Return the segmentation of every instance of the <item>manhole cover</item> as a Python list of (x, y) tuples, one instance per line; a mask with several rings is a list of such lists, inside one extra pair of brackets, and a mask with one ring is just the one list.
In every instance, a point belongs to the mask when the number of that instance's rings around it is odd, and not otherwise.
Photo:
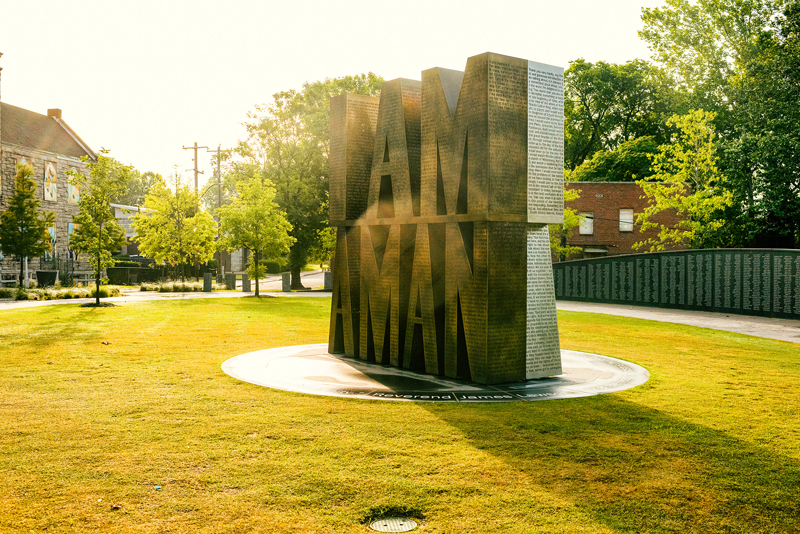
[(417, 527), (417, 523), (413, 519), (398, 517), (387, 517), (372, 521), (370, 524), (371, 529), (381, 532), (408, 532), (413, 530)]

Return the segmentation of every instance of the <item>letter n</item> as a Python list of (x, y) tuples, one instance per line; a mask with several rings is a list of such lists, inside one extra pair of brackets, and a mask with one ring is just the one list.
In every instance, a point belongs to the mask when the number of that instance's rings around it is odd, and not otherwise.
[(487, 223), (446, 223), (445, 329), (445, 375), (454, 378), (465, 378), (482, 383), (486, 381), (488, 347), (487, 343), (488, 313), (488, 230)]

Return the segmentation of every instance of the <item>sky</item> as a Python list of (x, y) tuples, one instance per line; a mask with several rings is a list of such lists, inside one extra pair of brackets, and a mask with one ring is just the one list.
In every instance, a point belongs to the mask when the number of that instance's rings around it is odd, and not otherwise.
[[(63, 118), (95, 152), (105, 147), (111, 156), (142, 171), (154, 171), (166, 176), (177, 170), (190, 179), (194, 152), (182, 148), (196, 143), (201, 146), (231, 148), (247, 136), (242, 124), (257, 104), (269, 103), (276, 92), (301, 88), (303, 83), (372, 71), (387, 80), (400, 77), (418, 79), (422, 70), (435, 67), (463, 70), (468, 57), (488, 51), (567, 68), (577, 58), (618, 63), (652, 55), (639, 36), (641, 7), (659, 7), (664, 0), (486, 0), (403, 0), (395, 3), (378, 1), (166, 0), (74, 0), (0, 0), (0, 100), (45, 115), (48, 108), (62, 108)], [(199, 150), (200, 184), (213, 176), (210, 152)]]

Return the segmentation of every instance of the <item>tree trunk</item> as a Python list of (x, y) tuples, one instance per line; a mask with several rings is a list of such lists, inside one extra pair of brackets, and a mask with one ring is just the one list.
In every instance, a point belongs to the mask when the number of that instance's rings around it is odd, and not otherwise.
[(290, 273), (291, 271), (291, 289), (296, 290), (306, 289), (302, 284), (301, 277), (301, 267), (292, 267)]
[(102, 223), (100, 223), (98, 233), (98, 248), (96, 268), (96, 306), (99, 306), (100, 300), (100, 283), (101, 263), (100, 265), (101, 258), (101, 254), (100, 249), (102, 241), (101, 242), (102, 230)]
[(254, 271), (255, 285), (255, 294), (256, 298), (259, 298), (259, 275), (258, 277), (259, 269), (259, 261), (260, 255), (258, 250), (254, 251), (255, 265)]
[(20, 257), (20, 268), (19, 283), (19, 287), (24, 287), (24, 262), (25, 258)]

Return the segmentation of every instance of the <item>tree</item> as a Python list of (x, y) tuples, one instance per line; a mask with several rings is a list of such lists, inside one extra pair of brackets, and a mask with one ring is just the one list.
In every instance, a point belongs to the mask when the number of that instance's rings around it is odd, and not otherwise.
[[(697, 110), (682, 116), (674, 116), (668, 121), (680, 131), (670, 143), (660, 146), (652, 165), (654, 174), (650, 179), (637, 181), (651, 203), (637, 218), (643, 232), (651, 228), (659, 228), (658, 236), (635, 244), (635, 249), (663, 250), (671, 247), (684, 246), (695, 248), (715, 248), (728, 245), (726, 230), (728, 223), (722, 215), (732, 202), (732, 194), (726, 189), (725, 178), (717, 168), (716, 135), (713, 125), (714, 113)], [(667, 210), (674, 210), (681, 221), (672, 227), (652, 221), (656, 215)]]
[(102, 270), (113, 266), (112, 252), (120, 248), (125, 242), (125, 234), (111, 209), (111, 199), (124, 190), (130, 180), (132, 169), (105, 155), (108, 151), (102, 150), (95, 162), (87, 157), (82, 158), (88, 171), (88, 175), (73, 170), (69, 171), (71, 184), (81, 187), (81, 194), (78, 202), (79, 212), (74, 220), (76, 227), (70, 238), (70, 247), (79, 253), (88, 252), (96, 283), (95, 306), (100, 305), (100, 290)]
[(271, 105), (256, 106), (256, 111), (248, 114), (249, 121), (245, 123), (248, 135), (246, 141), (241, 141), (236, 151), (242, 162), (259, 169), (262, 179), (272, 182), (276, 191), (275, 200), (292, 227), (290, 235), (296, 240), (289, 251), (288, 261), (291, 274), (292, 288), (301, 289), (300, 272), (307, 262), (310, 251), (319, 243), (319, 231), (327, 227), (327, 214), (322, 209), (327, 197), (329, 170), (328, 166), (330, 97), (346, 92), (370, 95), (378, 95), (382, 78), (371, 73), (303, 84), (302, 91), (291, 90), (275, 94)]
[[(167, 263), (172, 266), (185, 265), (193, 258), (200, 262), (205, 262), (212, 258), (216, 247), (216, 223), (211, 215), (203, 211), (196, 212), (197, 198), (194, 192), (185, 184), (181, 184), (178, 172), (173, 175), (175, 193), (170, 189), (162, 179), (158, 179), (145, 199), (144, 206), (147, 209), (132, 217), (132, 226), (136, 232), (141, 255), (154, 259), (158, 264)], [(181, 269), (181, 280), (185, 281), (184, 269)]]
[(579, 59), (572, 62), (565, 72), (565, 169), (572, 170), (600, 150), (614, 150), (623, 143), (637, 137), (654, 136), (657, 143), (662, 143), (669, 137), (670, 131), (666, 124), (667, 118), (682, 109), (684, 97), (673, 88), (673, 84), (663, 71), (642, 60), (633, 60), (621, 65), (603, 62), (591, 63)]
[(713, 123), (720, 136), (718, 147), (720, 172), (726, 177), (724, 184), (732, 196), (731, 204), (718, 216), (726, 220), (726, 241), (733, 246), (798, 246), (797, 165), (798, 117), (796, 23), (796, 1), (778, 0), (666, 0), (666, 7), (643, 10), (644, 29), (640, 33), (654, 52), (654, 56), (688, 92), (692, 106), (717, 113)]
[(255, 295), (259, 297), (259, 279), (264, 275), (260, 262), (261, 258), (274, 259), (287, 254), (294, 239), (287, 234), (292, 228), (274, 201), (276, 191), (269, 183), (265, 183), (259, 176), (254, 176), (247, 182), (241, 183), (239, 189), (239, 197), (233, 200), (230, 204), (219, 209), (220, 223), (220, 246), (233, 250), (245, 247), (253, 253), (250, 260), (250, 274), (255, 280)]
[(614, 150), (599, 151), (572, 171), (569, 175), (569, 180), (574, 181), (607, 182), (632, 182), (638, 179), (645, 179), (651, 175), (651, 159), (658, 151), (657, 143), (652, 136), (636, 137), (622, 143)]
[[(564, 220), (563, 224), (548, 224), (550, 242), (551, 254), (559, 259), (559, 261), (566, 261), (571, 256), (580, 252), (582, 248), (568, 245), (567, 240), (574, 228), (580, 225), (581, 219), (576, 210), (565, 206), (564, 211)], [(564, 194), (564, 198), (565, 202), (578, 199), (581, 191), (573, 189), (565, 189)]]
[(728, 131), (730, 118), (728, 113), (734, 100), (730, 90), (730, 81), (742, 70), (743, 66), (757, 56), (759, 35), (781, 11), (786, 0), (666, 0), (666, 6), (657, 8), (644, 8), (642, 14), (644, 26), (639, 33), (640, 37), (647, 42), (654, 54), (652, 58), (661, 63), (682, 88), (686, 89), (692, 108), (715, 112), (717, 116), (715, 123), (717, 130), (724, 133)]
[(33, 180), (33, 167), (29, 165), (16, 164), (16, 170), (14, 191), (8, 201), (8, 208), (0, 216), (0, 249), (6, 254), (16, 257), (20, 262), (20, 273), (19, 280), (23, 281), (24, 271), (23, 262), (24, 258), (40, 256), (50, 249), (50, 238), (47, 229), (54, 224), (55, 216), (53, 212), (40, 212), (40, 201), (36, 196), (37, 185)]
[(142, 173), (132, 169), (130, 177), (125, 187), (112, 197), (112, 202), (125, 205), (134, 206), (142, 206), (146, 197), (155, 184), (157, 180), (162, 179), (161, 175), (149, 171)]
[[(327, 263), (328, 269), (332, 268), (332, 263), (335, 252), (336, 244), (336, 227), (327, 226), (318, 231), (318, 239), (316, 243), (309, 251), (309, 257), (312, 262), (319, 263), (323, 269)], [(329, 196), (320, 208), (321, 213), (328, 213), (329, 207)]]
[(737, 105), (734, 110), (735, 130), (724, 146), (721, 166), (730, 179), (734, 202), (730, 217), (740, 217), (744, 231), (740, 242), (745, 246), (788, 248), (800, 247), (800, 106), (800, 3), (794, 2), (787, 6), (783, 16), (777, 18), (772, 29), (762, 34), (758, 41), (758, 53), (746, 64), (743, 74), (733, 81)]

